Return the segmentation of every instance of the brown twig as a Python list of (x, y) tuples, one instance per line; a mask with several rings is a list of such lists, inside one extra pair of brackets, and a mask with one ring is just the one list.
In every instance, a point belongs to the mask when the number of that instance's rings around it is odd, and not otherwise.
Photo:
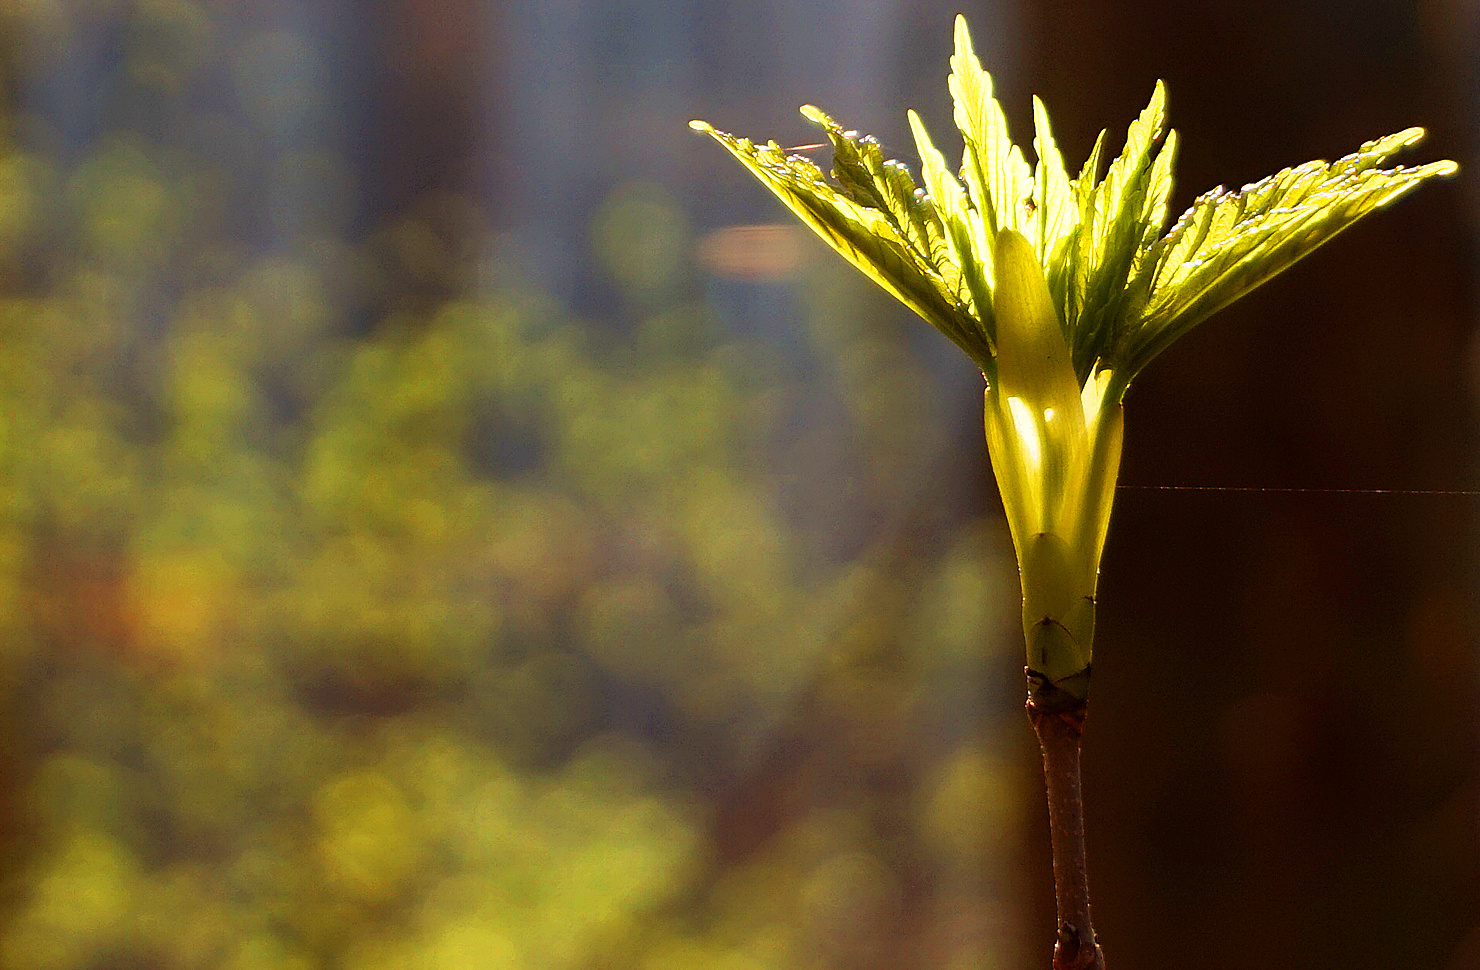
[(1089, 903), (1080, 761), (1082, 732), (1086, 711), (1086, 702), (1029, 671), (1030, 694), (1025, 708), (1042, 748), (1048, 803), (1058, 926), (1052, 970), (1104, 970), (1104, 956), (1094, 936)]

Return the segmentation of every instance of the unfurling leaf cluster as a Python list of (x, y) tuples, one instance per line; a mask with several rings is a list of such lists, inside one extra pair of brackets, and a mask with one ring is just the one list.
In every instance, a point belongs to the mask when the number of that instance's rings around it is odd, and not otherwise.
[(1111, 396), (1118, 401), (1132, 377), (1182, 333), (1307, 254), (1364, 215), (1406, 194), (1429, 177), (1454, 174), (1457, 167), (1447, 160), (1409, 168), (1381, 168), (1392, 155), (1422, 139), (1423, 129), (1414, 128), (1370, 142), (1333, 164), (1314, 160), (1233, 192), (1215, 189), (1198, 198), (1165, 235), (1178, 135), (1166, 127), (1164, 86), (1158, 81), (1148, 106), (1129, 127), (1123, 148), (1100, 175), (1106, 152), (1103, 130), (1078, 175), (1070, 177), (1042, 101), (1034, 98), (1034, 165), (1012, 141), (991, 79), (975, 54), (965, 20), (958, 17), (949, 83), (964, 147), (959, 168), (951, 169), (914, 111), (908, 116), (921, 166), (918, 184), (904, 164), (886, 158), (876, 140), (845, 129), (815, 106), (802, 107), (803, 116), (824, 129), (833, 150), (832, 182), (812, 160), (716, 130), (705, 122), (691, 123), (720, 142), (829, 244), (962, 348), (993, 382), (997, 352), (993, 253), (998, 233), (1010, 229), (1026, 236), (1044, 273), (1080, 384), (1101, 369), (1115, 372)]

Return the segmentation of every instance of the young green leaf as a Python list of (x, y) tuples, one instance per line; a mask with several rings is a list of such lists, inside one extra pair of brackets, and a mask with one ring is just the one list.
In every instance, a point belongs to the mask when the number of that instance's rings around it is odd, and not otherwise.
[[(1149, 105), (1129, 128), (1122, 152), (1111, 164), (1105, 177), (1082, 202), (1076, 268), (1065, 293), (1064, 321), (1071, 334), (1076, 373), (1086, 380), (1107, 347), (1112, 346), (1124, 300), (1125, 282), (1148, 232), (1150, 216), (1158, 209), (1152, 189), (1153, 153), (1164, 132), (1165, 88), (1158, 80)], [(1158, 191), (1170, 192), (1170, 181), (1168, 177)]]
[(959, 261), (953, 258), (945, 227), (931, 197), (917, 187), (906, 166), (897, 160), (886, 159), (876, 138), (846, 131), (816, 106), (806, 105), (800, 110), (804, 117), (823, 128), (833, 149), (833, 174), (841, 191), (858, 204), (884, 213), (898, 234), (924, 263), (939, 274), (950, 295), (974, 318), (975, 312), (971, 291), (962, 275)]
[[(952, 258), (960, 266), (962, 278), (972, 295), (972, 306), (977, 309), (982, 333), (995, 356), (995, 323), (993, 310), (991, 247), (986, 244), (986, 232), (980, 212), (971, 205), (962, 184), (947, 169), (943, 156), (935, 147), (917, 114), (910, 110), (908, 117), (917, 149), (921, 157), (922, 175), (946, 227), (948, 249)], [(983, 371), (990, 378), (996, 369), (994, 363)]]
[(1135, 374), (1179, 336), (1226, 305), (1286, 269), (1368, 213), (1393, 202), (1431, 177), (1454, 175), (1458, 165), (1448, 160), (1410, 168), (1382, 169), (1377, 167), (1399, 150), (1417, 143), (1425, 133), (1418, 127), (1365, 143), (1358, 151), (1333, 163), (1309, 162), (1246, 186), (1235, 194), (1216, 189), (1199, 198), (1165, 237), (1150, 246), (1130, 286), (1132, 330), (1127, 336), (1123, 354), (1127, 368)]
[(1078, 222), (1074, 196), (1061, 153), (1053, 136), (1047, 111), (1041, 100), (1034, 95), (1033, 102), (1035, 132), (1034, 149), (1039, 159), (1033, 181), (1031, 238), (1039, 261), (1046, 267), (1054, 267), (1056, 272), (1050, 271), (1049, 286), (1053, 289), (1054, 275), (1063, 276), (1063, 246), (1067, 245)]
[(982, 244), (988, 247), (998, 231), (1005, 228), (1020, 229), (1027, 219), (1026, 205), (1032, 198), (1032, 176), (1019, 148), (1010, 141), (1004, 111), (993, 95), (993, 79), (982, 67), (975, 53), (964, 18), (957, 16), (955, 33), (955, 52), (951, 60), (952, 73), (947, 82), (955, 104), (955, 120), (964, 140), (962, 172), (973, 205), (980, 213), (987, 235)]
[(716, 139), (797, 216), (857, 268), (953, 340), (984, 369), (992, 367), (991, 350), (969, 306), (955, 295), (955, 290), (899, 232), (887, 212), (856, 202), (827, 182), (816, 165), (802, 156), (786, 154), (774, 141), (762, 146), (717, 130), (697, 120), (690, 126)]

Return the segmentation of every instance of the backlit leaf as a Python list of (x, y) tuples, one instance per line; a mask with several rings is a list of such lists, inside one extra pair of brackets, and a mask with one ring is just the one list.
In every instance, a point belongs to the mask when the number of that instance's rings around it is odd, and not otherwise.
[(1286, 269), (1371, 211), (1395, 201), (1430, 177), (1452, 175), (1458, 166), (1445, 160), (1411, 168), (1379, 169), (1393, 153), (1418, 142), (1425, 132), (1414, 128), (1364, 144), (1357, 152), (1330, 164), (1317, 161), (1287, 169), (1233, 193), (1217, 189), (1200, 197), (1165, 236), (1150, 247), (1130, 287), (1133, 321), (1121, 356), (1135, 373), (1181, 334), (1242, 295)]
[(1032, 175), (1020, 149), (1011, 143), (1003, 110), (994, 96), (991, 75), (984, 71), (974, 51), (965, 19), (957, 16), (955, 32), (955, 52), (951, 60), (952, 73), (948, 83), (955, 105), (954, 118), (964, 140), (962, 174), (973, 204), (980, 213), (991, 239), (1003, 228), (1022, 230), (1028, 218), (1026, 203), (1032, 200)]
[(763, 146), (722, 132), (700, 121), (691, 126), (710, 135), (727, 149), (809, 227), (853, 265), (949, 337), (985, 369), (991, 366), (991, 349), (967, 307), (955, 297), (951, 287), (902, 236), (886, 211), (857, 203), (827, 181), (814, 163), (802, 156), (786, 154), (774, 141)]

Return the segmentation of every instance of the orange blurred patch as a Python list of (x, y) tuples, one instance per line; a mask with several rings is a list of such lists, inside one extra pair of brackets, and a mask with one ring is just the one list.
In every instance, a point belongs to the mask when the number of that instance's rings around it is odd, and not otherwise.
[(134, 646), (139, 653), (180, 662), (203, 658), (221, 640), (227, 616), (231, 614), (240, 583), (234, 567), (209, 550), (186, 550), (144, 557), (134, 562), (125, 582), (124, 595), (132, 621)]
[(791, 226), (761, 224), (732, 226), (712, 231), (699, 239), (695, 252), (698, 263), (712, 274), (726, 278), (759, 280), (785, 278), (796, 273), (803, 259), (803, 249), (799, 232)]

